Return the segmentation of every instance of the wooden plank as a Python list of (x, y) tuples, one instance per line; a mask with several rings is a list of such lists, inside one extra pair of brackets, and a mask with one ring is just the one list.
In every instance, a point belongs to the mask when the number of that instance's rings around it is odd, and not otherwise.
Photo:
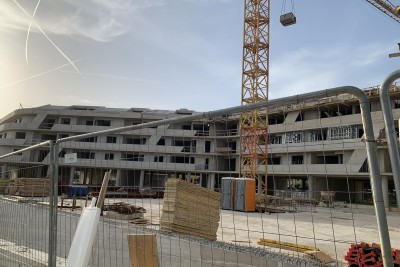
[(158, 256), (158, 252), (156, 238), (156, 234), (135, 234), (137, 235), (132, 234), (127, 236), (128, 240), (129, 248), (129, 252), (131, 267), (159, 267)]
[(261, 238), (260, 241), (257, 242), (257, 244), (265, 246), (281, 248), (282, 249), (300, 252), (311, 251), (318, 251), (318, 249), (314, 247), (298, 244), (294, 243), (278, 241), (279, 240), (274, 240)]
[(211, 191), (207, 189), (187, 182), (179, 179), (173, 178), (171, 178), (167, 180), (166, 185), (166, 192), (171, 192), (175, 188), (179, 188), (179, 191), (183, 191), (183, 190), (191, 192), (196, 194), (203, 195), (208, 196), (206, 197), (218, 199), (221, 195), (217, 192)]

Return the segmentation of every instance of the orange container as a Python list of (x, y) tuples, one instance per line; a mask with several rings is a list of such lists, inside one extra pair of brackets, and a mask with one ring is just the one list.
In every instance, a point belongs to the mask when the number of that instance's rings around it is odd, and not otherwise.
[(235, 184), (234, 189), (235, 187), (234, 200), (234, 210), (250, 212), (254, 212), (256, 209), (256, 183), (255, 179), (247, 178), (235, 178)]

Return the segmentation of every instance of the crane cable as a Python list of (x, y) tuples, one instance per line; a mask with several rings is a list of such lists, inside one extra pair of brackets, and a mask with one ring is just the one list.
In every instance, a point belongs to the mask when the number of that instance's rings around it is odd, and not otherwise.
[[(281, 15), (285, 14), (286, 12), (287, 14), (286, 9), (286, 0), (283, 0), (282, 5), (281, 11)], [(291, 0), (291, 7), (292, 7), (291, 11), (294, 15), (295, 14), (294, 1), (295, 0)]]

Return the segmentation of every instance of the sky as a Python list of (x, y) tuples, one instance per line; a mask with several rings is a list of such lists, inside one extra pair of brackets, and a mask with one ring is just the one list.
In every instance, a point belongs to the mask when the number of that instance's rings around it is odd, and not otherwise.
[[(173, 110), (181, 108), (205, 111), (240, 105), (243, 39), (243, 0), (88, 0), (82, 1), (60, 0), (0, 0), (0, 118), (18, 108), (29, 108), (48, 104), (55, 105), (89, 105), (122, 108), (140, 107)], [(387, 54), (398, 52), (400, 25), (363, 0), (293, 0), (293, 9), (291, 1), (271, 0), (269, 99), (346, 85), (364, 88), (380, 84), (389, 73), (400, 68), (400, 58), (389, 58)], [(279, 15), (293, 11), (297, 18), (297, 25), (283, 27), (279, 21)], [(400, 0), (391, 0), (395, 4), (400, 4)]]

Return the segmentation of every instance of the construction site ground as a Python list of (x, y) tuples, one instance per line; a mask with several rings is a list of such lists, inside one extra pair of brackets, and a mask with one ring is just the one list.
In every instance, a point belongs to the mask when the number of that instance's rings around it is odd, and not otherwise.
[[(317, 206), (313, 212), (309, 211), (280, 213), (241, 212), (229, 210), (221, 210), (221, 219), (217, 235), (218, 241), (238, 244), (242, 246), (263, 247), (256, 243), (262, 238), (314, 247), (324, 252), (337, 262), (344, 262), (344, 257), (351, 244), (358, 242), (379, 243), (379, 238), (375, 214), (372, 205), (368, 208), (360, 208), (338, 207), (333, 208)], [(163, 199), (106, 199), (105, 203), (122, 202), (130, 203), (145, 208), (147, 212), (143, 216), (149, 223), (144, 226), (155, 230), (159, 230), (159, 222), (162, 212)], [(400, 248), (400, 217), (398, 212), (388, 212), (387, 216), (389, 227), (392, 248)], [(270, 247), (264, 247), (268, 250), (303, 258), (304, 254), (293, 251)], [(86, 201), (78, 199), (77, 205), (83, 207)], [(68, 205), (71, 200), (66, 199), (64, 203)], [(73, 212), (80, 213), (80, 208)]]

